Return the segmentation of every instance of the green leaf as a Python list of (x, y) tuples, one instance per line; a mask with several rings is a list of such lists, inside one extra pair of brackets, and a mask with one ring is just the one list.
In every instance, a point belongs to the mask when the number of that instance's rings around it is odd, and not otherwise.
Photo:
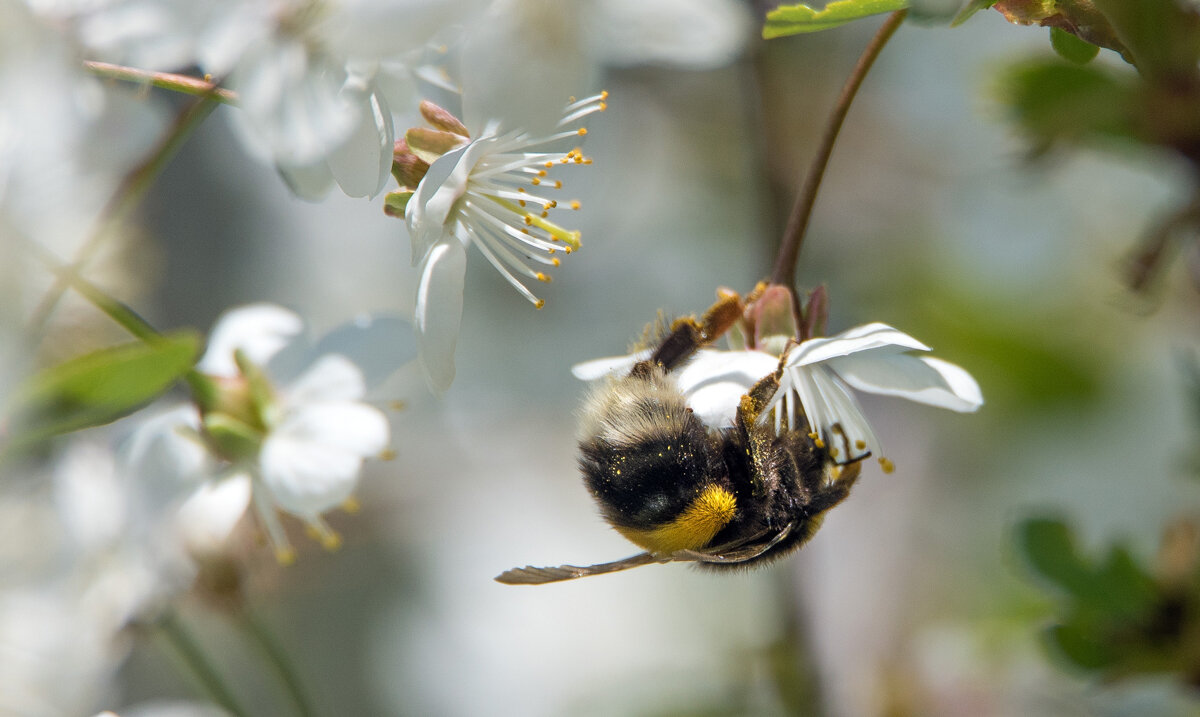
[(1127, 619), (1141, 619), (1158, 603), (1160, 595), (1154, 579), (1138, 565), (1126, 548), (1118, 545), (1112, 548), (1106, 560), (1096, 571), (1096, 603), (1112, 616)]
[(201, 341), (195, 332), (181, 331), (147, 342), (137, 342), (99, 350), (46, 369), (27, 380), (17, 391), (7, 413), (10, 418), (11, 433), (5, 450), (23, 448), (56, 435), (108, 423), (127, 415), (166, 391), (194, 365)]
[(1018, 526), (1018, 547), (1032, 568), (1040, 575), (1077, 599), (1085, 602), (1092, 596), (1096, 583), (1092, 568), (1077, 552), (1073, 534), (1068, 526), (1060, 520), (1051, 518), (1033, 518), (1025, 521)]
[(1047, 643), (1051, 650), (1062, 658), (1078, 667), (1088, 670), (1102, 669), (1113, 664), (1117, 658), (1106, 645), (1097, 639), (1094, 625), (1069, 623), (1055, 626), (1048, 629), (1045, 635)]
[(970, 0), (956, 15), (951, 22), (951, 27), (956, 27), (962, 24), (977, 12), (990, 8), (998, 1), (996, 0)]
[(1127, 50), (1126, 58), (1148, 79), (1175, 82), (1182, 78), (1196, 76), (1196, 66), (1200, 58), (1200, 13), (1195, 8), (1177, 0), (1093, 0), (1095, 8), (1101, 12)]
[(783, 5), (769, 12), (763, 30), (763, 38), (769, 39), (829, 29), (869, 16), (899, 10), (909, 6), (908, 0), (834, 0), (827, 4), (823, 10), (818, 11), (805, 4)]
[(1086, 64), (1096, 57), (1101, 48), (1057, 27), (1050, 27), (1050, 37), (1052, 47), (1059, 56), (1075, 64)]
[(1109, 137), (1124, 139), (1138, 139), (1133, 119), (1140, 110), (1137, 94), (1130, 82), (1094, 65), (1083, 66), (1066, 64), (1060, 61), (1035, 61), (1014, 66), (1002, 80), (1001, 91), (1025, 130), (1046, 144), (1061, 139), (1075, 140)]

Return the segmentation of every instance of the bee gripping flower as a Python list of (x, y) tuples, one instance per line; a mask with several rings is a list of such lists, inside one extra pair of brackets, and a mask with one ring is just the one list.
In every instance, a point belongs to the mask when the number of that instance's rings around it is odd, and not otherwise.
[[(561, 206), (555, 196), (563, 184), (549, 175), (560, 164), (591, 164), (577, 147), (562, 152), (554, 147), (579, 140), (587, 131), (577, 124), (588, 115), (606, 109), (606, 92), (568, 104), (555, 132), (539, 137), (519, 130), (502, 132), (499, 122), (490, 122), (476, 138), (467, 138), (463, 125), (434, 105), (423, 106), (423, 113), (434, 129), (408, 132), (405, 140), (413, 156), (430, 164), (410, 196), (388, 195), (392, 205), (404, 204), (412, 251), (412, 262), (420, 269), (415, 322), (420, 359), (428, 382), (435, 391), (446, 390), (454, 376), (454, 350), (461, 320), (467, 246), (473, 246), (523, 296), (539, 309), (545, 303), (526, 286), (529, 281), (550, 282), (549, 269), (560, 265), (560, 257), (580, 248), (579, 232), (567, 230), (549, 219), (551, 211)], [(414, 163), (405, 154), (403, 166), (393, 171), (408, 177)], [(578, 201), (563, 202), (565, 206), (578, 210)]]
[(877, 394), (894, 396), (960, 412), (973, 412), (983, 404), (982, 392), (974, 379), (962, 368), (939, 359), (910, 353), (930, 351), (929, 347), (912, 337), (883, 323), (872, 323), (848, 330), (832, 337), (809, 339), (792, 348), (785, 357), (779, 390), (768, 406), (776, 407), (775, 420), (778, 427), (786, 414), (792, 425), (797, 425), (802, 413), (817, 440), (833, 451), (844, 451), (845, 459), (852, 460), (868, 452), (878, 457), (886, 470), (892, 465), (882, 455), (881, 446), (850, 389)]
[[(775, 336), (758, 336), (760, 349), (715, 350), (702, 348), (674, 377), (692, 410), (711, 428), (732, 427), (740, 398), (761, 379), (782, 367), (778, 389), (759, 420), (773, 420), (778, 433), (786, 421), (789, 426), (807, 425), (819, 447), (826, 447), (835, 461), (856, 460), (872, 453), (889, 472), (892, 464), (883, 456), (881, 445), (852, 391), (894, 396), (959, 412), (974, 412), (984, 403), (980, 388), (967, 371), (949, 362), (913, 353), (930, 351), (929, 347), (910, 336), (882, 323), (871, 323), (831, 336), (790, 343)], [(649, 354), (644, 352), (629, 356), (594, 360), (576, 365), (572, 370), (577, 377), (589, 381), (614, 373), (626, 371)], [(771, 353), (777, 345), (783, 346), (784, 358)]]

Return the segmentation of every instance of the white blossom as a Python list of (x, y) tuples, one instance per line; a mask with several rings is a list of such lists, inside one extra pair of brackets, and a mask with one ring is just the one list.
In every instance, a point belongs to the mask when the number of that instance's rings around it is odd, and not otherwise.
[[(883, 456), (881, 445), (850, 388), (867, 393), (894, 396), (959, 412), (974, 412), (984, 403), (980, 389), (970, 374), (960, 367), (936, 358), (911, 354), (931, 350), (912, 337), (882, 323), (870, 323), (830, 337), (814, 338), (790, 346), (785, 354), (778, 386), (760, 420), (773, 420), (776, 432), (782, 429), (785, 418), (790, 426), (808, 425), (813, 439), (841, 460), (853, 460), (868, 453), (880, 458), (886, 470), (891, 465)], [(732, 427), (740, 398), (763, 378), (780, 368), (780, 357), (758, 350), (721, 350), (703, 348), (686, 364), (672, 373), (690, 408), (711, 428)], [(590, 380), (628, 371), (636, 362), (649, 357), (649, 351), (628, 356), (598, 359), (573, 366), (572, 371), (579, 379)]]
[[(269, 376), (246, 376), (242, 368), (263, 369), (299, 334), (303, 323), (291, 312), (272, 305), (254, 305), (230, 311), (215, 325), (207, 351), (197, 369), (232, 388), (232, 396), (249, 399), (247, 403), (219, 403), (203, 413), (196, 406), (183, 406), (141, 429), (132, 441), (134, 461), (146, 469), (193, 484), (189, 500), (180, 507), (185, 520), (181, 530), (192, 549), (203, 551), (218, 545), (251, 501), (281, 561), (288, 562), (293, 553), (276, 512), (283, 511), (304, 521), (329, 549), (337, 546), (338, 538), (321, 516), (351, 499), (365, 458), (381, 453), (389, 440), (389, 424), (382, 412), (362, 401), (366, 389), (362, 371), (345, 356), (329, 353), (314, 357), (292, 380), (273, 382)], [(228, 449), (231, 434), (243, 441), (237, 450)]]
[[(434, 160), (405, 207), (414, 263), (421, 270), (414, 315), (421, 361), (430, 385), (438, 392), (448, 387), (454, 376), (454, 352), (461, 320), (467, 246), (474, 246), (517, 291), (539, 309), (544, 303), (525, 285), (529, 281), (550, 282), (546, 269), (560, 265), (559, 253), (568, 254), (580, 247), (580, 232), (567, 230), (548, 219), (550, 211), (561, 206), (554, 193), (562, 188), (562, 182), (547, 176), (559, 164), (590, 164), (577, 147), (566, 151), (552, 151), (553, 146), (586, 134), (586, 129), (575, 126), (583, 117), (606, 108), (606, 92), (569, 104), (554, 133), (535, 136), (521, 130), (501, 131), (499, 122), (490, 122), (480, 135)], [(580, 202), (563, 200), (562, 204), (578, 210)]]

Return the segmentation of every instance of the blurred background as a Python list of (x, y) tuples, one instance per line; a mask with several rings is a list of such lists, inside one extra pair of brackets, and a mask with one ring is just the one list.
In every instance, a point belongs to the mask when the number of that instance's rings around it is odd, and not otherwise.
[[(1097, 683), (1056, 666), (1037, 637), (1054, 607), (1013, 550), (1013, 525), (1029, 515), (1064, 515), (1080, 529), (1086, 551), (1121, 537), (1142, 557), (1153, 556), (1163, 525), (1200, 500), (1200, 486), (1188, 461), (1197, 431), (1185, 368), (1196, 359), (1200, 301), (1181, 264), (1149, 296), (1134, 296), (1121, 283), (1119, 265), (1155, 213), (1183, 196), (1184, 168), (1153, 154), (1059, 153), (1031, 162), (995, 94), (996, 69), (1014, 60), (1051, 52), (1043, 29), (1018, 27), (987, 11), (950, 30), (938, 7), (917, 7), (870, 73), (840, 136), (800, 260), (799, 287), (828, 286), (831, 332), (878, 320), (910, 333), (977, 376), (988, 404), (967, 417), (886, 398), (866, 397), (863, 404), (897, 469), (889, 476), (870, 466), (852, 495), (799, 555), (755, 573), (714, 576), (674, 564), (533, 589), (499, 585), (491, 577), (512, 566), (601, 563), (637, 552), (600, 519), (578, 476), (574, 445), (577, 404), (586, 389), (568, 371), (577, 361), (623, 353), (660, 310), (675, 315), (707, 309), (720, 285), (746, 292), (767, 273), (798, 184), (837, 92), (880, 20), (764, 43), (748, 6), (744, 22), (724, 22), (726, 50), (704, 59), (604, 54), (599, 29), (563, 13), (541, 13), (529, 36), (560, 38), (539, 48), (541, 62), (581, 64), (588, 80), (610, 92), (608, 111), (592, 119), (585, 149), (596, 163), (566, 176), (585, 246), (563, 263), (537, 312), (472, 251), (455, 383), (441, 399), (428, 394), (415, 367), (405, 367), (378, 398), (392, 402), (394, 460), (369, 464), (360, 492), (361, 513), (331, 516), (346, 543), (332, 554), (297, 534), (298, 562), (281, 568), (265, 548), (247, 551), (248, 595), (289, 651), (323, 715), (1195, 715), (1196, 703), (1168, 682)], [(206, 122), (165, 172), (143, 206), (141, 239), (127, 266), (144, 291), (134, 305), (159, 327), (208, 327), (223, 310), (244, 302), (275, 301), (299, 312), (320, 332), (363, 312), (411, 313), (416, 281), (403, 222), (384, 216), (378, 203), (335, 196), (316, 204), (293, 198), (273, 170), (241, 150), (222, 107)], [(212, 606), (194, 595), (181, 608), (255, 714), (277, 714), (287, 699), (264, 682), (253, 651)], [(197, 694), (154, 639), (140, 640), (118, 676), (125, 703)]]

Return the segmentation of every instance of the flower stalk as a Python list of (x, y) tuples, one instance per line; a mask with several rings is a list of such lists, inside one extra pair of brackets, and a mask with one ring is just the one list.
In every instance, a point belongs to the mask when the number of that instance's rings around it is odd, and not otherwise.
[(830, 115), (819, 146), (810, 166), (802, 187), (795, 200), (771, 276), (772, 283), (790, 287), (794, 286), (796, 267), (800, 251), (824, 173), (830, 159), (836, 139), (854, 98), (866, 75), (884, 47), (906, 17), (907, 9), (901, 9), (890, 15), (864, 50), (846, 82)]

